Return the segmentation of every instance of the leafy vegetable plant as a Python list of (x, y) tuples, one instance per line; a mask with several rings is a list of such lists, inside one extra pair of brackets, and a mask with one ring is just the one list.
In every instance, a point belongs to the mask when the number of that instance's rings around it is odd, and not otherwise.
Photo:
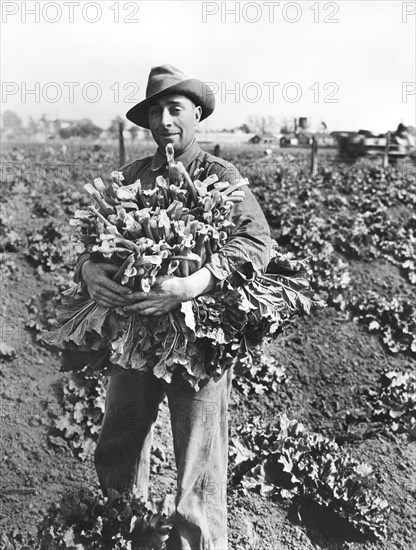
[[(230, 366), (251, 366), (253, 354), (257, 353), (264, 337), (278, 334), (289, 317), (298, 312), (306, 313), (324, 306), (323, 302), (309, 298), (309, 286), (306, 260), (295, 261), (280, 252), (276, 246), (266, 275), (258, 273), (250, 262), (231, 275), (220, 290), (185, 303), (168, 315), (149, 319), (100, 306), (90, 299), (83, 284), (64, 293), (63, 305), (58, 312), (59, 327), (47, 337), (48, 343), (63, 347), (68, 357), (71, 351), (77, 352), (81, 367), (92, 361), (91, 351), (101, 360), (95, 364), (100, 371), (105, 364), (107, 371), (119, 368), (152, 369), (155, 376), (170, 381), (174, 371), (178, 369), (196, 390), (205, 378), (218, 378)], [(157, 274), (186, 276), (205, 264), (208, 259), (225, 245), (233, 230), (232, 211), (234, 204), (243, 201), (246, 179), (232, 186), (227, 182), (219, 182), (217, 176), (209, 176), (205, 181), (192, 181), (182, 165), (173, 161), (172, 151), (166, 151), (169, 164), (169, 182), (159, 175), (154, 189), (143, 189), (139, 180), (130, 185), (122, 185), (123, 174), (113, 172), (114, 183), (106, 186), (100, 178), (84, 186), (96, 204), (78, 212), (72, 221), (80, 252), (89, 252), (93, 259), (110, 262), (120, 267), (114, 279), (137, 290), (148, 292), (156, 283)], [(84, 363), (80, 360), (82, 352), (86, 354)]]
[(48, 512), (38, 526), (38, 532), (36, 536), (11, 531), (3, 535), (1, 540), (4, 550), (147, 550), (164, 550), (166, 541), (172, 526), (173, 516), (168, 516), (156, 507), (151, 508), (135, 498), (121, 494), (114, 490), (110, 490), (108, 497), (101, 497), (93, 490), (86, 490), (65, 496), (59, 505), (52, 505)]
[(391, 425), (392, 430), (399, 433), (404, 432), (416, 438), (416, 374), (410, 370), (405, 372), (389, 371), (385, 372), (381, 377), (379, 387), (369, 391), (370, 401), (374, 420), (380, 421)]
[(290, 420), (282, 413), (273, 423), (265, 423), (258, 419), (240, 428), (239, 433), (241, 439), (233, 439), (235, 450), (235, 482), (240, 481), (244, 489), (259, 490), (261, 495), (271, 498), (295, 499), (300, 503), (310, 499), (343, 518), (363, 534), (383, 538), (386, 534), (386, 513), (388, 509), (388, 503), (374, 492), (371, 486), (372, 467), (368, 464), (360, 463), (343, 452), (335, 442), (321, 435), (308, 432), (301, 423), (295, 420)]

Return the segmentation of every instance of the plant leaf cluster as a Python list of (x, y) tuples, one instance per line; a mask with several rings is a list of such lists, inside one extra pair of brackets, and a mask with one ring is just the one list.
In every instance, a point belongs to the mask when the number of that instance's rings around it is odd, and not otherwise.
[(280, 387), (288, 379), (287, 371), (284, 365), (279, 363), (272, 357), (262, 353), (253, 362), (249, 369), (244, 372), (244, 376), (235, 376), (233, 379), (233, 386), (241, 393), (246, 396), (253, 395), (263, 395), (278, 392)]
[(378, 333), (386, 347), (393, 353), (406, 353), (412, 356), (416, 357), (416, 306), (405, 299), (401, 299), (396, 297), (389, 299), (374, 292), (369, 292), (362, 298), (352, 297), (350, 304), (350, 310), (353, 317), (367, 326), (369, 331)]
[(62, 386), (62, 401), (63, 413), (55, 421), (55, 428), (58, 436), (64, 439), (70, 446), (77, 457), (82, 461), (90, 458), (94, 450), (101, 426), (105, 408), (105, 395), (107, 379), (87, 369), (73, 374)]
[(166, 541), (172, 526), (173, 516), (166, 516), (160, 506), (151, 506), (133, 497), (110, 489), (108, 497), (100, 497), (95, 491), (88, 489), (64, 497), (59, 505), (52, 505), (38, 526), (37, 536), (11, 531), (3, 534), (1, 541), (3, 550), (164, 550)]
[(381, 538), (386, 536), (386, 515), (389, 504), (372, 489), (372, 469), (370, 465), (358, 462), (339, 448), (334, 441), (322, 435), (309, 432), (302, 424), (295, 420), (289, 420), (284, 414), (280, 414), (273, 423), (266, 423), (260, 419), (256, 419), (240, 428), (238, 432), (240, 439), (234, 439), (235, 453), (234, 481), (242, 483), (242, 488), (259, 491), (264, 497), (290, 499), (302, 503), (310, 499), (344, 519), (355, 529), (371, 537)]
[(414, 372), (409, 370), (404, 372), (392, 371), (387, 371), (381, 375), (379, 386), (375, 389), (370, 389), (368, 392), (370, 399), (370, 405), (372, 409), (372, 416), (374, 420), (389, 424), (394, 432), (401, 433), (408, 433), (412, 438), (416, 438), (416, 376)]
[[(58, 328), (47, 336), (47, 343), (64, 348), (64, 352), (86, 353), (84, 365), (91, 362), (91, 351), (107, 351), (107, 361), (100, 360), (95, 366), (101, 370), (104, 362), (108, 371), (120, 368), (152, 369), (155, 375), (169, 382), (177, 368), (196, 390), (203, 379), (220, 377), (231, 366), (249, 367), (264, 338), (278, 334), (294, 312), (309, 313), (324, 306), (324, 302), (310, 298), (307, 263), (304, 259), (296, 261), (281, 253), (276, 246), (266, 275), (257, 272), (251, 262), (232, 274), (220, 290), (188, 302), (162, 318), (142, 318), (136, 314), (127, 315), (121, 311), (102, 307), (90, 299), (83, 284), (64, 293), (62, 307), (58, 311)], [(84, 186), (97, 205), (76, 213), (71, 223), (75, 226), (75, 237), (81, 252), (87, 251), (99, 261), (109, 261), (120, 267), (114, 278), (122, 283), (145, 292), (155, 285), (157, 275), (178, 273), (183, 277), (192, 272), (189, 263), (198, 269), (218, 250), (224, 246), (234, 226), (231, 216), (233, 205), (243, 200), (245, 179), (232, 186), (227, 182), (219, 182), (217, 176), (210, 176), (203, 181), (191, 179), (182, 165), (173, 161), (171, 154), (167, 153), (169, 161), (169, 181), (159, 175), (154, 189), (143, 189), (139, 180), (130, 185), (122, 185), (123, 174), (113, 171), (113, 182), (108, 186), (99, 178)]]

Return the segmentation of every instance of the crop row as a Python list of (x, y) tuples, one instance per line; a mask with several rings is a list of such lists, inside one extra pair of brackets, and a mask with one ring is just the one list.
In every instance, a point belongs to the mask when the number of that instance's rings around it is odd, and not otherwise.
[[(322, 166), (313, 178), (309, 175), (308, 159), (287, 156), (274, 159), (272, 167), (266, 168), (267, 161), (246, 157), (234, 159), (245, 177), (249, 178), (252, 188), (264, 210), (276, 240), (282, 248), (296, 256), (309, 256), (315, 291), (332, 306), (361, 322), (378, 335), (390, 352), (416, 356), (416, 309), (407, 295), (382, 295), (356, 287), (350, 268), (352, 260), (370, 264), (376, 260), (390, 263), (400, 270), (406, 285), (416, 285), (415, 245), (416, 241), (416, 181), (414, 175), (403, 176), (397, 168), (382, 169), (374, 165), (344, 165), (339, 163)], [(281, 418), (266, 428), (254, 422), (249, 431), (240, 430), (241, 442), (236, 442), (231, 457), (240, 485), (279, 497), (295, 499), (307, 496), (338, 514), (364, 533), (382, 537), (387, 504), (374, 493), (367, 491), (371, 468), (353, 461), (334, 443), (320, 435), (307, 433), (299, 423)], [(51, 146), (41, 154), (35, 147), (22, 158), (17, 150), (6, 153), (6, 161), (18, 163), (28, 159), (62, 163), (60, 177), (34, 181), (15, 174), (5, 180), (0, 225), (1, 271), (13, 274), (16, 254), (22, 251), (24, 259), (35, 268), (39, 277), (45, 272), (53, 274), (57, 291), (68, 287), (75, 257), (68, 231), (68, 219), (75, 210), (86, 205), (81, 186), (88, 181), (83, 171), (64, 167), (65, 153)], [(105, 386), (103, 381), (89, 372), (72, 375), (62, 383), (64, 410), (55, 427), (55, 437), (63, 438), (82, 461), (89, 456), (96, 440), (103, 413)], [(403, 431), (414, 437), (416, 417), (415, 378), (409, 373), (385, 373), (378, 387), (369, 389), (370, 420), (385, 423), (395, 431)], [(243, 395), (262, 394), (278, 387), (286, 378), (286, 368), (265, 356), (245, 374), (235, 379), (234, 385)], [(56, 301), (52, 290), (46, 290), (30, 301), (28, 326), (37, 337), (50, 326)], [(115, 166), (115, 151), (99, 149), (92, 152), (85, 149), (74, 153), (82, 162), (109, 167), (108, 174)], [(16, 226), (10, 206), (21, 200), (25, 202), (33, 220), (28, 226)], [(125, 517), (114, 516), (113, 505), (106, 501), (101, 518), (109, 511), (114, 525), (120, 526)], [(56, 529), (56, 515), (50, 514), (45, 520), (49, 531)], [(74, 538), (77, 528), (69, 524), (62, 530), (62, 545), (70, 530)], [(93, 529), (98, 541), (103, 534), (95, 525)], [(14, 548), (25, 548), (22, 536), (21, 545)], [(83, 504), (81, 496), (75, 506)]]

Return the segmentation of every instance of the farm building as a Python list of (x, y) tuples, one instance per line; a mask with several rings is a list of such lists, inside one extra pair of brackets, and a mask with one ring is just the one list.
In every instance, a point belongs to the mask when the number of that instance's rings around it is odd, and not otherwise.
[(69, 130), (72, 128), (83, 124), (83, 120), (73, 119), (48, 119), (46, 115), (44, 115), (36, 122), (34, 122), (34, 129), (30, 134), (30, 139), (31, 139), (39, 143), (46, 143), (47, 141), (56, 139), (60, 137), (60, 132)]
[(283, 135), (280, 140), (280, 144), (282, 147), (293, 146), (298, 146), (303, 147), (311, 145), (313, 140), (313, 134), (309, 132), (303, 131), (302, 132), (292, 133)]
[(298, 137), (294, 134), (284, 134), (280, 139), (280, 146), (283, 147), (293, 146), (297, 146), (299, 145), (299, 141)]
[(294, 130), (283, 135), (280, 139), (280, 143), (282, 147), (288, 147), (292, 146), (307, 147), (311, 147), (314, 137), (319, 147), (334, 147), (337, 143), (333, 136), (327, 132), (327, 125), (323, 122), (311, 124), (311, 120), (307, 117), (299, 117), (299, 119), (294, 119), (293, 129)]
[(252, 144), (277, 145), (280, 145), (280, 141), (279, 137), (281, 136), (276, 136), (270, 132), (264, 132), (262, 135), (256, 134), (249, 139), (248, 142)]

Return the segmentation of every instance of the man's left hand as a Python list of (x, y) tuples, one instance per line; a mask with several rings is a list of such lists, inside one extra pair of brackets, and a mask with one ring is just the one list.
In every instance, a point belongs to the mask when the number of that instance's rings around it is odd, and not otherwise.
[(156, 283), (149, 292), (136, 292), (128, 297), (133, 303), (123, 308), (124, 312), (135, 312), (141, 315), (149, 315), (160, 316), (168, 313), (190, 298), (188, 291), (186, 278), (181, 278), (173, 276), (160, 276), (156, 278)]

